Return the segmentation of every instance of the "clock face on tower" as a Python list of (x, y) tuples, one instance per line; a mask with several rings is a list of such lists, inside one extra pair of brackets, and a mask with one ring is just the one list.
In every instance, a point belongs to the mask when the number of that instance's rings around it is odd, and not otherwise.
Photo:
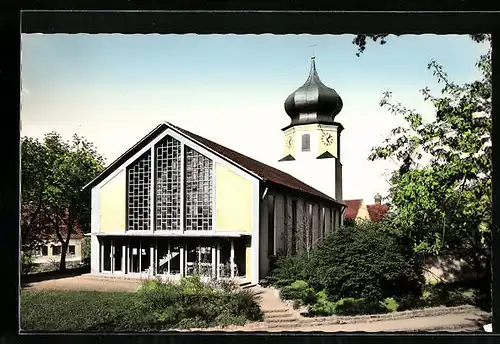
[(325, 134), (324, 132), (321, 138), (322, 142), (327, 146), (329, 146), (333, 143), (334, 139), (331, 133), (326, 132)]

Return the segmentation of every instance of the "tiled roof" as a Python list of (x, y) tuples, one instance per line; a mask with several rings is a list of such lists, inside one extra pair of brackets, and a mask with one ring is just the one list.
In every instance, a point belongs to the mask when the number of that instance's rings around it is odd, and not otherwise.
[(370, 218), (371, 221), (376, 222), (380, 221), (387, 213), (389, 209), (387, 205), (379, 204), (374, 204), (372, 205), (367, 205), (367, 208)]
[(362, 199), (356, 199), (352, 200), (345, 200), (344, 202), (347, 207), (344, 213), (345, 218), (355, 220), (358, 214), (362, 201)]
[(199, 142), (209, 148), (239, 165), (252, 172), (264, 179), (279, 185), (317, 196), (332, 201), (336, 201), (335, 199), (310, 186), (290, 175), (280, 170), (265, 164), (242, 154), (186, 130), (170, 124), (172, 126), (194, 140)]
[(165, 129), (170, 128), (178, 132), (182, 135), (199, 143), (224, 158), (238, 165), (261, 178), (272, 183), (301, 192), (309, 194), (338, 204), (342, 203), (286, 173), (221, 145), (196, 134), (176, 126), (170, 123), (165, 122), (157, 127), (111, 164), (95, 179), (85, 186), (85, 188), (92, 187), (96, 185), (114, 171), (118, 167), (136, 153), (148, 144), (157, 136), (162, 133)]

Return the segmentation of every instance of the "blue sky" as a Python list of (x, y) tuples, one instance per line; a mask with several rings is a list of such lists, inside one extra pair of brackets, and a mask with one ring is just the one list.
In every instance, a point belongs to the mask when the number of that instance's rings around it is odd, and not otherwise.
[(335, 89), (344, 100), (344, 108), (336, 118), (345, 128), (342, 139), (345, 198), (363, 198), (371, 203), (375, 192), (386, 194), (388, 186), (383, 176), (394, 167), (391, 163), (366, 161), (371, 147), (380, 143), (390, 130), (399, 123), (397, 118), (378, 106), (383, 91), (392, 91), (396, 100), (429, 116), (433, 113), (431, 106), (423, 102), (419, 90), (427, 85), (437, 92), (440, 88), (426, 65), (433, 58), (442, 64), (452, 79), (460, 83), (478, 78), (478, 73), (474, 63), (487, 46), (475, 43), (466, 36), (448, 36), (426, 35), (391, 37), (386, 45), (369, 44), (365, 53), (357, 57), (352, 35), (204, 35), (67, 35), (23, 34), (22, 39), (22, 135), (40, 137), (54, 129), (68, 139), (75, 132), (94, 142), (109, 164), (160, 122), (169, 121), (276, 167), (283, 148), (281, 128), (290, 123), (283, 106), (284, 99), (305, 81), (309, 70), (311, 54), (315, 54), (318, 73), (325, 84)]

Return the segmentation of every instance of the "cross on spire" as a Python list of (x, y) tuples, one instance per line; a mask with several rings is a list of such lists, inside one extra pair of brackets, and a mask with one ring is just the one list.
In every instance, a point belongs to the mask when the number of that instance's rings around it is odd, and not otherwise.
[(315, 49), (313, 49), (319, 45), (316, 44), (313, 44), (309, 45), (310, 49), (311, 47), (313, 51), (312, 58), (313, 59), (315, 59)]

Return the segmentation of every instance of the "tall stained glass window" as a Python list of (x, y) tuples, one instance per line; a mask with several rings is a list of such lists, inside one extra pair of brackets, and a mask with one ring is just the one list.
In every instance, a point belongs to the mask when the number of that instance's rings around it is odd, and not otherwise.
[(185, 149), (185, 230), (212, 230), (212, 161), (203, 155), (186, 146)]
[(156, 207), (156, 216), (155, 218), (156, 224), (155, 230), (181, 230), (180, 200), (181, 190), (181, 146), (179, 141), (167, 135), (156, 147), (156, 157), (155, 161), (156, 173), (156, 193), (155, 197)]
[(128, 167), (127, 172), (128, 187), (127, 198), (128, 207), (127, 226), (127, 230), (150, 230), (150, 200), (151, 178), (151, 154), (149, 150)]

